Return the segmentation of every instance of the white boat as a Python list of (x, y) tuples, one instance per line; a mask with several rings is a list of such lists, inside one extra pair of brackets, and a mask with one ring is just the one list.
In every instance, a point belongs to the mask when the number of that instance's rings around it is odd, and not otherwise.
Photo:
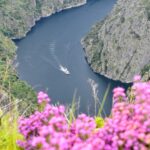
[(70, 73), (67, 68), (62, 66), (63, 65), (59, 65), (60, 69), (60, 71), (64, 72), (65, 74), (69, 75)]

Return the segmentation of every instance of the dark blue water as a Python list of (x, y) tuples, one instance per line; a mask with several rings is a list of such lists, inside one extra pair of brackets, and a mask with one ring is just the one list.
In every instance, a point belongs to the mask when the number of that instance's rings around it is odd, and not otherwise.
[[(93, 24), (102, 19), (111, 11), (114, 4), (115, 4), (116, 0), (89, 0), (87, 4), (81, 7), (66, 10), (39, 21), (33, 29), (27, 34), (26, 38), (16, 41), (18, 47), (17, 56), (17, 61), (19, 64), (17, 68), (18, 73), (20, 78), (26, 81), (31, 85), (32, 85), (36, 91), (42, 90), (48, 92), (51, 98), (53, 103), (71, 104), (73, 97), (74, 93), (76, 93), (76, 99), (80, 100), (80, 112), (84, 112), (94, 114), (95, 109), (94, 104), (91, 87), (89, 83), (89, 79), (91, 79), (98, 84), (98, 96), (101, 101), (109, 83), (111, 83), (111, 89), (109, 93), (108, 98), (105, 104), (105, 111), (107, 114), (110, 112), (112, 101), (111, 97), (112, 93), (111, 91), (114, 86), (121, 85), (117, 82), (114, 82), (92, 72), (87, 63), (84, 57), (84, 52), (80, 43), (81, 38), (87, 34)], [(60, 64), (68, 68), (71, 74), (67, 75), (60, 71), (59, 68)]]

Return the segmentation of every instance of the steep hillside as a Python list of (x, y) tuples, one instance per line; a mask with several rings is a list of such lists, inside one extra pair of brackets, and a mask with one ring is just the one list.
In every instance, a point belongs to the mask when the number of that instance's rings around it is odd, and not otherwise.
[(45, 17), (50, 15), (56, 12), (58, 12), (64, 9), (65, 9), (82, 5), (86, 3), (86, 0), (14, 0), (16, 1), (8, 0), (1, 0), (0, 3), (0, 31), (2, 31), (5, 35), (10, 37), (13, 38), (20, 38), (24, 36), (31, 28), (31, 27), (35, 25), (35, 21), (40, 19), (41, 17)]
[(87, 60), (94, 71), (115, 80), (119, 80), (123, 82), (131, 82), (134, 75), (141, 73), (147, 80), (150, 76), (150, 18), (150, 0), (119, 0), (115, 6), (110, 14), (102, 21), (98, 23), (93, 27), (89, 33), (82, 41), (83, 46), (86, 54)]

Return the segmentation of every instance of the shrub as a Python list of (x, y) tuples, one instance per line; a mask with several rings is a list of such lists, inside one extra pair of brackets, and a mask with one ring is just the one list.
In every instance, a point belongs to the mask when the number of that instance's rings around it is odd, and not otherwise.
[(12, 109), (12, 108), (9, 107), (13, 107), (11, 106), (16, 104), (11, 103), (9, 104), (4, 108), (5, 107), (0, 107), (0, 150), (20, 150), (22, 149), (17, 146), (16, 141), (17, 140), (21, 138), (22, 138), (21, 134), (18, 133), (18, 123), (17, 125), (18, 116), (19, 112), (18, 114), (17, 108)]

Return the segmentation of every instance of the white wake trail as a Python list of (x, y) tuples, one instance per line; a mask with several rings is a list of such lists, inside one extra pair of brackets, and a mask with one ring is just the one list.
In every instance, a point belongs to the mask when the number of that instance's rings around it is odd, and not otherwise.
[[(70, 74), (68, 70), (60, 61), (55, 53), (56, 51), (56, 41), (53, 40), (53, 41), (49, 43), (49, 47), (50, 55), (52, 56), (54, 63), (53, 62), (53, 67), (54, 67), (59, 70), (67, 74)], [(45, 61), (46, 61), (50, 63), (51, 63), (52, 66), (52, 62), (45, 58), (44, 57)]]
[(56, 41), (51, 41), (53, 42), (50, 42), (49, 46), (50, 54), (54, 60), (56, 65), (59, 67), (61, 65), (60, 61), (55, 53), (56, 49)]

